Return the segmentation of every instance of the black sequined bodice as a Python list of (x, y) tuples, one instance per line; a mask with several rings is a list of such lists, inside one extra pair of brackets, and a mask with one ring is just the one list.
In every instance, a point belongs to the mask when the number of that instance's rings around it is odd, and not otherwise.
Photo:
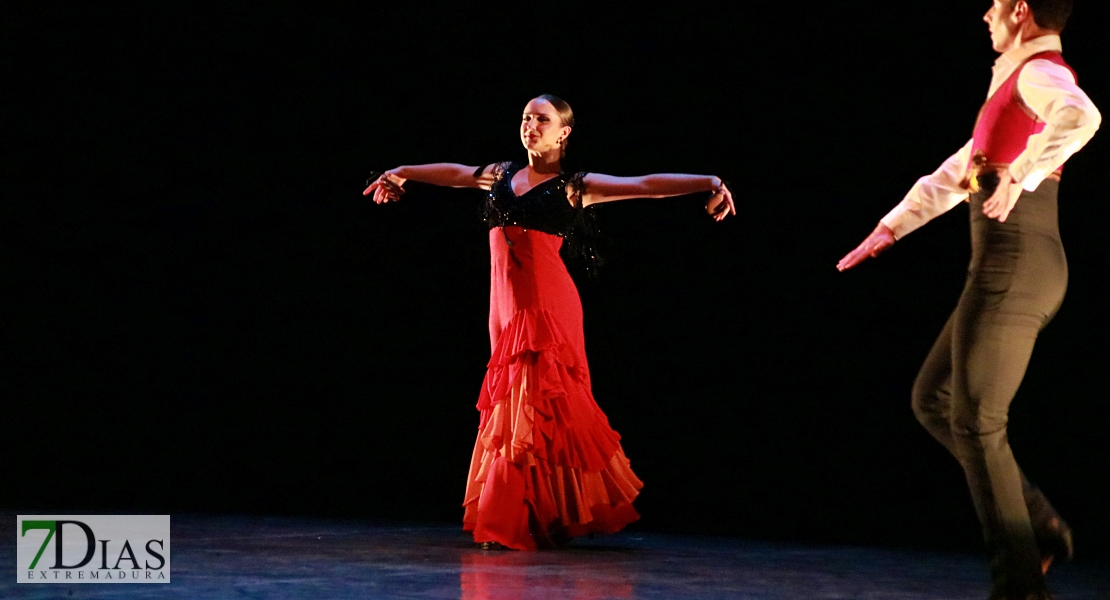
[(582, 174), (568, 175), (564, 173), (541, 183), (518, 197), (512, 190), (511, 179), (525, 165), (517, 163), (502, 163), (498, 168), (495, 181), (489, 191), (486, 203), (485, 218), (489, 228), (516, 226), (564, 237), (571, 234), (581, 211), (580, 206), (572, 206), (568, 198), (568, 190), (581, 190)]

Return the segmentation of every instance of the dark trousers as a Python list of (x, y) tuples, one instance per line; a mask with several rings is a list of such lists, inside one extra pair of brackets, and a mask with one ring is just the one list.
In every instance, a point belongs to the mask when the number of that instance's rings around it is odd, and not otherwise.
[(972, 256), (965, 286), (956, 307), (929, 354), (916, 379), (913, 392), (913, 409), (920, 423), (961, 463), (992, 559), (995, 587), (1034, 587), (1043, 585), (1036, 537), (1057, 514), (1043, 494), (1026, 479), (1016, 463), (1007, 438), (1008, 408), (1022, 380), (1038, 334), (1059, 308), (1067, 286), (1067, 267), (1057, 225), (1057, 181), (1046, 180), (1033, 192), (1023, 192), (1005, 223), (983, 216), (982, 205), (989, 195), (990, 185), (970, 199)]

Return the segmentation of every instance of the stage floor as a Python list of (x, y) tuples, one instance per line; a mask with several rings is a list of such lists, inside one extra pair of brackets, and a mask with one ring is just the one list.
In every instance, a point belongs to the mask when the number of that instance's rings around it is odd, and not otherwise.
[[(741, 539), (628, 532), (591, 540), (577, 540), (564, 550), (527, 552), (477, 550), (458, 526), (385, 524), (347, 520), (202, 515), (172, 516), (171, 584), (16, 584), (15, 514), (3, 514), (0, 537), (0, 598), (177, 598), (190, 600), (311, 598), (316, 599), (446, 599), (487, 600), (553, 599), (568, 600), (637, 599), (761, 599), (985, 600), (989, 592), (985, 560), (979, 556), (860, 547), (775, 544)], [(1054, 568), (1049, 581), (1059, 600), (1110, 600), (1110, 561), (1079, 561)]]

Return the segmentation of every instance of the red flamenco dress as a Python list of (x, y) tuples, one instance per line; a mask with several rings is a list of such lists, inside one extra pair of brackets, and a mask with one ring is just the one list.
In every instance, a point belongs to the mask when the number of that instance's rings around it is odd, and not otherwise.
[(592, 396), (584, 345), (581, 301), (559, 253), (565, 237), (573, 232), (582, 208), (570, 205), (566, 192), (581, 189), (582, 176), (558, 175), (518, 197), (511, 190), (510, 179), (523, 165), (506, 163), (498, 164), (486, 208), (491, 254), (490, 330), (492, 353), (477, 406), (481, 416), (464, 499), (464, 530), (472, 532), (476, 542), (496, 542), (519, 551), (553, 547), (576, 536), (595, 533), (614, 533), (640, 517), (631, 504), (643, 485), (630, 468), (616, 433)]

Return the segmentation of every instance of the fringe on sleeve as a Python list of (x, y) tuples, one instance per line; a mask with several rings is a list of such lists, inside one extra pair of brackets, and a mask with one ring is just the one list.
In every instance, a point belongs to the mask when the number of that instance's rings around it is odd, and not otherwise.
[(575, 219), (573, 224), (565, 237), (567, 251), (570, 257), (583, 260), (588, 274), (592, 277), (596, 277), (604, 261), (597, 251), (597, 241), (600, 236), (600, 232), (595, 211), (590, 207), (583, 207), (583, 197), (586, 193), (586, 184), (584, 179), (588, 172), (577, 172), (567, 179), (566, 188), (567, 198), (573, 201), (575, 209)]

